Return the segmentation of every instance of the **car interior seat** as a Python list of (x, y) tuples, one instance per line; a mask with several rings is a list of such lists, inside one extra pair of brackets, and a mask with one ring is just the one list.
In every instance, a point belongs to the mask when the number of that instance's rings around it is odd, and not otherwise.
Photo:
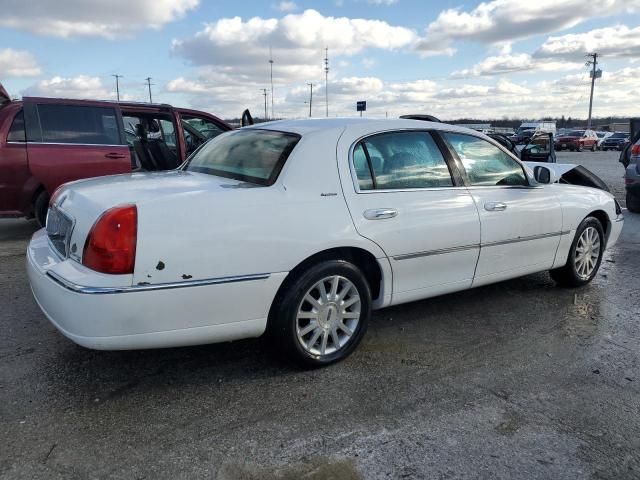
[(147, 135), (146, 130), (143, 124), (136, 124), (136, 134), (137, 138), (133, 141), (133, 146), (134, 152), (142, 168), (149, 171), (157, 170), (158, 167), (153, 160), (147, 148)]

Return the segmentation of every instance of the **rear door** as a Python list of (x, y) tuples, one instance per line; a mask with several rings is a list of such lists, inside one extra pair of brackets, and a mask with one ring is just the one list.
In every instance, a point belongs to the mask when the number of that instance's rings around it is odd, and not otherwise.
[(30, 170), (50, 194), (62, 183), (79, 179), (121, 173), (131, 172), (131, 161), (128, 147), (125, 142), (118, 110), (113, 105), (84, 105), (79, 102), (66, 104), (35, 99), (25, 99), (25, 119), (27, 131), (27, 148)]
[(481, 227), (481, 249), (473, 283), (476, 286), (551, 268), (553, 264), (560, 237), (569, 232), (562, 232), (562, 214), (560, 204), (549, 186), (530, 183), (521, 165), (507, 153), (483, 138), (456, 132), (444, 132), (443, 136), (456, 154), (461, 163), (465, 181), (478, 209)]
[(341, 172), (343, 188), (355, 226), (359, 233), (377, 243), (389, 257), (393, 271), (393, 304), (399, 303), (466, 288), (471, 285), (479, 250), (480, 232), (479, 218), (473, 199), (461, 182), (459, 174), (452, 170), (449, 160), (429, 131), (404, 130), (387, 132), (371, 135), (353, 144), (351, 139), (359, 137), (358, 132), (343, 135), (338, 146)]

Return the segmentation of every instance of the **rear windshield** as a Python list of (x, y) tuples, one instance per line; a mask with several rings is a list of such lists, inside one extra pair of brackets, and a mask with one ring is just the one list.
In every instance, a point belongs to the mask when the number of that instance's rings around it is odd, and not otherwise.
[(577, 130), (575, 131), (571, 131), (564, 135), (569, 136), (581, 136), (586, 132)]
[(615, 133), (609, 138), (626, 138), (630, 136), (629, 134), (625, 133)]
[(300, 135), (269, 130), (249, 129), (231, 132), (213, 139), (206, 144), (192, 156), (184, 170), (203, 173), (255, 183), (267, 186), (274, 183), (291, 152), (300, 139)]

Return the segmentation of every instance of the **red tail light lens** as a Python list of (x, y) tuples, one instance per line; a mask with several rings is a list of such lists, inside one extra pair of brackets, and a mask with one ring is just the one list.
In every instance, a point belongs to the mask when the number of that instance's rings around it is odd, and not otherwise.
[(93, 225), (85, 243), (82, 263), (89, 268), (102, 273), (113, 274), (128, 274), (133, 273), (135, 263), (137, 236), (137, 209), (135, 205), (121, 205), (108, 210)]
[(631, 148), (631, 154), (634, 155), (640, 155), (640, 143), (635, 143)]

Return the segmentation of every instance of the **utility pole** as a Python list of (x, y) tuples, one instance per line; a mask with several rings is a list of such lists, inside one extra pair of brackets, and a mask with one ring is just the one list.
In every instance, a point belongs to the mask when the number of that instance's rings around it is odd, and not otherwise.
[(309, 117), (312, 117), (312, 106), (313, 92), (313, 88), (314, 84), (312, 83), (308, 83), (306, 84), (310, 86), (310, 91), (309, 110)]
[(593, 59), (586, 62), (586, 66), (592, 65), (591, 78), (591, 87), (589, 107), (588, 124), (587, 128), (591, 130), (592, 118), (592, 108), (594, 89), (595, 82), (596, 78), (596, 74), (597, 60), (598, 54), (595, 52), (591, 54), (587, 54), (587, 57), (591, 57)]
[(118, 74), (114, 74), (111, 76), (115, 77), (116, 81), (116, 87), (117, 99), (118, 103), (120, 101), (119, 86), (119, 78), (123, 78), (123, 76)]
[(273, 75), (273, 62), (274, 64), (272, 53), (272, 49), (270, 45), (270, 57), (269, 61), (270, 67), (270, 75), (271, 97), (271, 119), (274, 119), (274, 96)]
[(146, 81), (148, 87), (149, 99), (149, 103), (153, 103), (152, 101), (152, 97), (151, 86), (155, 84), (152, 84), (151, 81), (152, 77), (148, 77), (147, 76)]
[(324, 68), (325, 74), (325, 95), (326, 117), (330, 116), (329, 115), (329, 111), (328, 106), (329, 106), (328, 95), (328, 82), (329, 66), (328, 51), (328, 47), (326, 47), (325, 50)]
[(262, 90), (263, 93), (262, 94), (264, 97), (264, 112), (265, 118), (264, 116), (265, 122), (267, 119), (267, 114), (268, 116), (267, 109), (267, 96), (268, 96), (266, 87), (265, 89), (264, 87)]

